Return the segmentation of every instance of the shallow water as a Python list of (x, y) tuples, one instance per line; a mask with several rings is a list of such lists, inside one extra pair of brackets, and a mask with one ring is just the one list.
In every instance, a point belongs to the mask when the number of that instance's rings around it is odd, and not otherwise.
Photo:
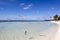
[[(56, 24), (49, 22), (1, 22), (0, 25), (0, 40), (51, 40), (54, 36), (58, 28), (58, 24)], [(25, 31), (27, 31), (27, 34), (25, 36)]]

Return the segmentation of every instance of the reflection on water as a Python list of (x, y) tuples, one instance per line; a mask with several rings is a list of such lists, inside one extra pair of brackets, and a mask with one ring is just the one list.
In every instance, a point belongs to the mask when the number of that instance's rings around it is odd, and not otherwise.
[(2, 22), (4, 23), (0, 23), (0, 40), (50, 40), (54, 37), (55, 33), (56, 32), (58, 28), (58, 24), (54, 24), (50, 22)]

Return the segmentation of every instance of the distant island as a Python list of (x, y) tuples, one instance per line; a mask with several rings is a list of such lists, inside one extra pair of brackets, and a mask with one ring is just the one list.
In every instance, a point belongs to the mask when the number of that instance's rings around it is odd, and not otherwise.
[(40, 22), (45, 20), (0, 20), (0, 22)]

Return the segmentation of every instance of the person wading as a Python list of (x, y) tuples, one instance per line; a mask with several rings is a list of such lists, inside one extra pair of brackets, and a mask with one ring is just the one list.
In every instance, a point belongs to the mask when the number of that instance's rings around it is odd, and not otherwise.
[(27, 35), (27, 31), (25, 31), (25, 35)]

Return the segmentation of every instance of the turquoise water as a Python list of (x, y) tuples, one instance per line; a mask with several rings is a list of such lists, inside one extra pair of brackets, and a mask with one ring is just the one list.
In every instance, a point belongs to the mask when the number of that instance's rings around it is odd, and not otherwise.
[[(56, 31), (57, 31), (58, 27), (58, 25), (50, 22), (0, 22), (0, 40), (51, 40), (51, 36), (52, 38), (54, 36)], [(27, 35), (25, 35), (25, 31), (27, 31)]]

